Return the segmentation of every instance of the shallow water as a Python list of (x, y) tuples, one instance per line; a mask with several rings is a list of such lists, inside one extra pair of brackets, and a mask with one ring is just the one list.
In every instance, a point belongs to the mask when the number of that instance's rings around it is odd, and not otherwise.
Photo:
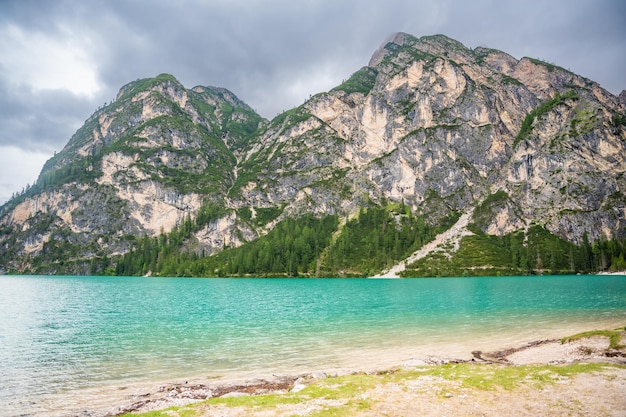
[(626, 325), (626, 276), (570, 276), (377, 280), (371, 279), (179, 279), (169, 278), (1, 276), (0, 285), (0, 415), (68, 415), (57, 409), (59, 398), (81, 404), (81, 395), (105, 394), (110, 387), (199, 376), (203, 377), (271, 373), (286, 373), (343, 367), (358, 368), (393, 365), (429, 356), (467, 357), (472, 350), (497, 349), (544, 338), (565, 336), (583, 330)]

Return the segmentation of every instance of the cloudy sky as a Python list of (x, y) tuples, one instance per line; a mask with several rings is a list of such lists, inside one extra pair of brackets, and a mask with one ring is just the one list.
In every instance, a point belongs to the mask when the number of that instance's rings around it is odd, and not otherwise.
[(188, 88), (198, 85), (213, 85), (228, 88), (267, 118), (301, 103), (312, 94), (332, 88), (368, 62), (371, 55), (392, 33), (402, 31), (418, 36), (442, 33), (470, 47), (487, 46), (505, 51), (517, 58), (529, 56), (549, 61), (596, 81), (616, 95), (626, 87), (626, 2), (622, 0), (383, 0), (0, 0), (0, 204), (37, 178), (44, 162), (63, 147), (76, 130), (100, 105), (113, 99), (121, 86), (136, 79), (170, 72)]

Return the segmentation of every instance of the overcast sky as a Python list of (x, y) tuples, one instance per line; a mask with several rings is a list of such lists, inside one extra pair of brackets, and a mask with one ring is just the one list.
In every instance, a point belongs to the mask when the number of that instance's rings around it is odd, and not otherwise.
[(331, 89), (367, 63), (371, 55), (392, 33), (402, 31), (417, 36), (444, 34), (470, 47), (486, 46), (502, 50), (518, 58), (528, 56), (549, 61), (598, 82), (615, 95), (626, 88), (626, 0), (432, 0), (177, 0), (0, 0), (0, 205), (26, 185), (35, 181), (45, 161), (64, 146), (72, 135), (98, 106), (113, 99), (121, 86), (136, 79), (171, 73), (188, 88), (198, 85), (212, 85), (228, 88), (267, 119), (300, 104), (312, 94)]

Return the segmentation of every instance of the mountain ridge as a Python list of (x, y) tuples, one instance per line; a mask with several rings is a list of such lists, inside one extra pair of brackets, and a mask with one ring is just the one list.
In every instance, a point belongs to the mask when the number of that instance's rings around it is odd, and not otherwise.
[[(516, 59), (501, 51), (482, 47), (471, 49), (443, 35), (420, 37), (398, 32), (373, 53), (369, 63), (336, 88), (315, 95), (301, 105), (267, 121), (225, 88), (196, 86), (188, 90), (168, 73), (122, 86), (114, 102), (96, 111), (69, 141), (65, 148), (46, 163), (35, 186), (0, 208), (0, 256), (7, 271), (64, 271), (46, 250), (53, 243), (72, 255), (75, 266), (99, 260), (94, 272), (103, 271), (123, 255), (134, 251), (141, 236), (158, 239), (187, 225), (188, 234), (176, 250), (204, 257), (247, 244), (270, 233), (282, 221), (309, 215), (355, 219), (364, 208), (403, 206), (401, 211), (385, 210), (398, 227), (415, 227), (420, 217), (431, 227), (449, 223), (452, 218), (471, 211), (476, 231), (491, 236), (504, 236), (540, 225), (552, 234), (579, 246), (602, 240), (620, 242), (626, 238), (624, 212), (626, 119), (624, 102), (594, 82), (555, 65), (529, 58)], [(317, 251), (317, 261), (323, 270), (322, 251)], [(409, 242), (399, 256), (409, 256)]]

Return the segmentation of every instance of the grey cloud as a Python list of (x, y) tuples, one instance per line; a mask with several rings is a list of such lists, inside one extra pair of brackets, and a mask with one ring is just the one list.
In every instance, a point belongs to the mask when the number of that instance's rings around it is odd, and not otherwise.
[[(270, 2), (223, 3), (216, 6), (187, 8), (167, 3), (151, 3), (149, 8), (142, 2), (107, 2), (107, 9), (97, 12), (102, 18), (86, 29), (98, 38), (101, 78), (109, 86), (119, 86), (136, 78), (156, 75), (160, 72), (171, 72), (186, 85), (211, 84), (229, 88), (246, 101), (258, 101), (249, 103), (267, 117), (273, 116), (276, 112), (298, 104), (281, 99), (280, 92), (293, 81), (302, 78), (303, 71), (312, 73), (331, 66), (337, 70), (335, 78), (339, 81), (366, 64), (371, 54), (391, 32), (410, 29), (411, 23), (426, 27), (439, 7), (424, 3), (404, 1), (381, 2), (299, 2), (276, 1)], [(272, 101), (262, 97), (262, 91), (274, 96)], [(95, 13), (86, 7), (76, 14)], [(254, 86), (260, 93), (253, 93), (244, 88)]]
[(52, 152), (63, 147), (71, 135), (95, 109), (95, 101), (76, 96), (65, 90), (51, 90), (35, 91), (25, 86), (10, 86), (0, 80), (0, 146), (11, 145), (28, 150)]
[(138, 78), (149, 77), (165, 72), (173, 74), (186, 86), (214, 85), (230, 89), (264, 116), (270, 118), (279, 112), (300, 104), (311, 94), (333, 87), (369, 61), (370, 56), (392, 32), (403, 31), (419, 36), (441, 33), (458, 40), (469, 47), (484, 46), (500, 49), (518, 58), (529, 56), (550, 61), (596, 81), (615, 94), (626, 88), (626, 2), (611, 0), (521, 0), (517, 1), (477, 0), (471, 2), (456, 0), (429, 1), (425, 0), (315, 0), (303, 1), (281, 0), (183, 0), (176, 2), (153, 0), (0, 0), (0, 27), (12, 25), (56, 39), (71, 35), (89, 45), (88, 57), (96, 67), (103, 90), (94, 98), (76, 96), (66, 91), (34, 90), (11, 83), (0, 67), (0, 145), (12, 144), (27, 149), (60, 150), (78, 126), (102, 103), (113, 99), (121, 86)]

